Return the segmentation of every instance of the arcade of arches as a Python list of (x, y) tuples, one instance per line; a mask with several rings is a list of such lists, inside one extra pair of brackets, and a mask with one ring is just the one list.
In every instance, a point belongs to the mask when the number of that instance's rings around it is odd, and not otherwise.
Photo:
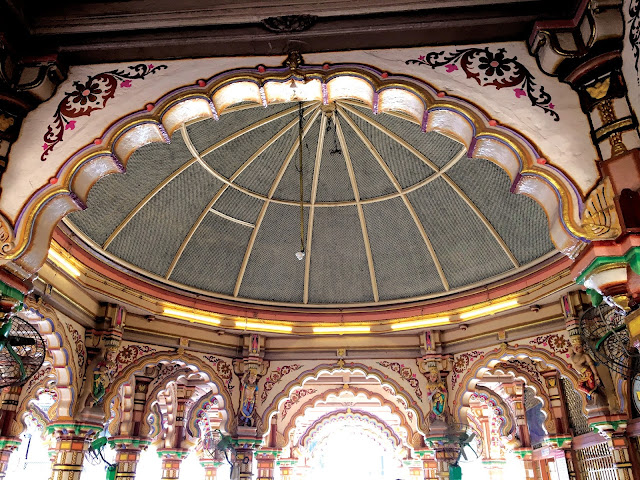
[[(609, 305), (626, 314), (631, 353), (640, 345), (640, 141), (637, 114), (640, 110), (640, 6), (637, 0), (543, 2), (510, 0), (497, 8), (482, 0), (451, 8), (447, 2), (318, 2), (269, 7), (242, 0), (230, 5), (105, 0), (85, 2), (0, 2), (0, 303), (5, 321), (15, 315), (35, 327), (46, 343), (45, 361), (33, 376), (0, 390), (0, 477), (63, 480), (99, 478), (108, 470), (119, 479), (433, 479), (457, 478), (461, 444), (451, 432), (467, 431), (469, 442), (459, 463), (464, 478), (552, 480), (640, 479), (640, 383), (617, 372), (582, 343), (580, 317), (591, 306)], [(99, 453), (91, 447), (101, 437), (107, 442)], [(212, 437), (229, 448), (214, 450)]]

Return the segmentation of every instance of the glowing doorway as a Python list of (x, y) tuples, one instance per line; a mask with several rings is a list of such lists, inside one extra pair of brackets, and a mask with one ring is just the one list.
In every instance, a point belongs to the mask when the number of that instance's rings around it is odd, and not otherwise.
[(355, 478), (365, 480), (383, 480), (408, 478), (408, 471), (404, 468), (399, 454), (391, 441), (380, 432), (369, 428), (363, 428), (363, 425), (343, 421), (330, 424), (324, 427), (321, 435), (316, 436), (308, 445), (310, 457), (309, 465), (310, 469), (308, 480), (351, 480)]

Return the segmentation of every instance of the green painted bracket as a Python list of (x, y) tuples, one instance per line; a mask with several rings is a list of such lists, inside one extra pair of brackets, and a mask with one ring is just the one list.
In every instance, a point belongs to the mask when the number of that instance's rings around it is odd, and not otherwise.
[(575, 280), (577, 284), (583, 285), (586, 278), (592, 274), (596, 270), (608, 265), (617, 264), (624, 265), (629, 265), (633, 272), (640, 275), (640, 247), (631, 247), (624, 255), (618, 256), (610, 256), (596, 257)]
[(18, 290), (14, 288), (9, 286), (3, 282), (0, 281), (0, 293), (1, 295), (10, 297), (20, 302), (20, 309), (22, 308), (22, 304), (25, 296)]

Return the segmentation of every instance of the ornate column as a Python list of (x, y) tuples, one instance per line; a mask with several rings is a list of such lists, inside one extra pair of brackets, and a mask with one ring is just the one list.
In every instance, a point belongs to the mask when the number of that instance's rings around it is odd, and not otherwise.
[(551, 369), (540, 373), (544, 379), (549, 396), (549, 401), (550, 413), (552, 414), (556, 428), (556, 435), (566, 436), (570, 437), (568, 416), (566, 406), (563, 399), (561, 383), (559, 371), (555, 369)]
[(256, 452), (257, 464), (257, 480), (273, 480), (275, 475), (275, 463), (279, 450), (269, 450), (261, 449)]
[(297, 459), (293, 458), (280, 458), (276, 461), (276, 465), (279, 469), (280, 476), (280, 480), (293, 480), (294, 476), (294, 469), (297, 463)]
[(423, 472), (425, 480), (435, 480), (437, 477), (437, 463), (435, 457), (435, 450), (425, 448), (425, 449), (416, 450), (415, 452), (421, 459), (423, 463)]
[(179, 479), (181, 462), (189, 454), (188, 450), (182, 449), (158, 449), (157, 452), (162, 462), (162, 473), (161, 480), (174, 480)]
[(4, 479), (6, 475), (7, 469), (11, 454), (15, 450), (19, 447), (21, 442), (20, 439), (12, 437), (8, 438), (4, 437), (0, 437), (0, 480)]
[(0, 399), (0, 480), (6, 475), (6, 471), (11, 454), (19, 446), (21, 442), (20, 438), (11, 434), (11, 428), (14, 421), (22, 386), (4, 387)]
[(236, 452), (234, 466), (234, 472), (237, 468), (239, 480), (253, 480), (253, 460), (256, 447), (261, 443), (261, 439), (257, 437), (257, 427), (237, 426), (237, 438), (233, 439)]
[[(435, 478), (442, 480), (448, 480), (450, 475), (450, 466), (458, 457), (460, 448), (457, 443), (454, 444), (450, 443), (446, 436), (437, 437), (431, 436), (426, 439), (428, 444), (434, 452), (435, 464)], [(425, 473), (427, 470), (425, 467)]]
[(523, 447), (514, 449), (514, 454), (520, 458), (524, 472), (524, 478), (527, 480), (535, 480), (535, 473), (534, 462), (532, 456), (532, 452), (531, 448)]
[(204, 468), (205, 470), (205, 480), (216, 480), (217, 469), (221, 466), (221, 462), (215, 460), (210, 458), (204, 458), (199, 461)]
[(141, 451), (147, 448), (150, 443), (150, 440), (131, 437), (113, 437), (109, 440), (109, 444), (116, 450), (116, 480), (132, 480), (135, 478), (137, 465), (139, 460)]
[(79, 480), (82, 470), (85, 453), (88, 449), (94, 436), (104, 429), (102, 425), (79, 423), (55, 423), (50, 425), (46, 428), (46, 432), (54, 437), (55, 445), (51, 452), (53, 462), (50, 480)]
[(505, 464), (506, 463), (504, 459), (500, 459), (496, 460), (492, 459), (483, 459), (482, 461), (483, 467), (487, 470), (489, 479), (492, 480), (502, 480)]

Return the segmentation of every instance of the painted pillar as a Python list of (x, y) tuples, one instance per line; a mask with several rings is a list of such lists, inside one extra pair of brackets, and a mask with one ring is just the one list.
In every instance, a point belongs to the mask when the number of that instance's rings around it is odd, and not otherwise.
[(260, 450), (256, 452), (257, 464), (257, 480), (273, 480), (275, 476), (275, 462), (278, 452), (277, 450), (273, 451), (267, 450)]
[(549, 400), (550, 412), (553, 417), (557, 435), (569, 433), (569, 425), (567, 409), (563, 399), (560, 375), (557, 369), (547, 370), (548, 371), (541, 372), (542, 377), (544, 378), (549, 396)]
[(437, 463), (435, 459), (435, 451), (431, 449), (422, 449), (415, 452), (421, 459), (423, 463), (423, 476), (424, 480), (433, 480), (437, 479)]
[(451, 444), (438, 442), (433, 444), (433, 447), (435, 451), (436, 469), (436, 478), (442, 480), (448, 480), (449, 476), (449, 466), (458, 458), (459, 452), (459, 444)]
[(514, 402), (514, 407), (516, 419), (516, 423), (520, 441), (522, 446), (529, 447), (531, 446), (530, 436), (526, 418), (526, 408), (524, 400), (524, 382), (518, 380), (514, 382), (511, 396)]
[(141, 451), (147, 448), (151, 441), (145, 439), (126, 437), (112, 437), (109, 442), (112, 448), (116, 449), (116, 480), (132, 480), (135, 478), (137, 465), (139, 460)]
[(50, 480), (79, 480), (82, 470), (85, 453), (88, 449), (94, 436), (104, 429), (102, 425), (78, 423), (55, 423), (50, 425), (46, 428), (46, 432), (53, 436), (54, 444), (55, 445), (51, 452), (53, 464)]
[(262, 440), (257, 437), (257, 428), (248, 426), (239, 425), (237, 428), (237, 438), (233, 439), (233, 443), (235, 444), (236, 454), (234, 465), (234, 474), (237, 470), (239, 480), (253, 480), (253, 459), (256, 446), (260, 444)]
[(535, 480), (535, 471), (534, 462), (532, 456), (532, 452), (531, 448), (525, 448), (520, 448), (514, 449), (514, 453), (521, 459), (524, 477), (527, 480)]
[(241, 447), (236, 449), (236, 455), (235, 464), (234, 468), (238, 470), (239, 474), (239, 480), (253, 480), (253, 474), (252, 470), (253, 464), (253, 458), (254, 452), (252, 448)]
[(0, 480), (5, 477), (8, 464), (11, 454), (21, 443), (20, 439), (11, 435), (11, 427), (16, 415), (16, 411), (22, 387), (22, 386), (5, 387), (2, 392), (0, 410), (1, 415), (0, 434)]
[(573, 451), (570, 447), (564, 450), (565, 461), (567, 468), (568, 475), (570, 480), (578, 480), (577, 471), (575, 467), (575, 456)]
[(221, 462), (214, 460), (210, 458), (206, 458), (200, 460), (201, 465), (205, 468), (205, 480), (216, 480), (217, 471), (221, 464)]
[(630, 446), (629, 441), (624, 432), (615, 432), (610, 438), (608, 442), (609, 445), (612, 450), (615, 469), (618, 480), (630, 480), (634, 479), (634, 475), (629, 450)]
[(143, 416), (146, 405), (146, 398), (149, 385), (154, 377), (145, 375), (136, 375), (135, 380), (133, 403), (133, 416), (132, 420), (133, 426), (131, 434), (135, 436), (140, 435), (144, 419)]
[(188, 450), (182, 449), (158, 449), (157, 452), (162, 462), (162, 475), (161, 480), (172, 480), (179, 479), (181, 462), (189, 454)]
[(292, 458), (281, 458), (276, 461), (276, 466), (278, 467), (280, 476), (280, 480), (293, 480), (294, 476), (294, 469), (298, 459)]
[(483, 459), (482, 463), (485, 469), (487, 470), (489, 479), (492, 480), (503, 480), (503, 474), (506, 462), (502, 459), (495, 460), (491, 459)]
[(5, 387), (2, 391), (0, 409), (2, 416), (0, 427), (0, 436), (5, 437), (11, 436), (11, 430), (12, 424), (15, 418), (20, 395), (22, 390), (22, 386), (13, 386), (11, 387)]
[(8, 465), (12, 452), (18, 448), (21, 442), (19, 438), (14, 438), (0, 437), (0, 480), (4, 479), (6, 475)]

